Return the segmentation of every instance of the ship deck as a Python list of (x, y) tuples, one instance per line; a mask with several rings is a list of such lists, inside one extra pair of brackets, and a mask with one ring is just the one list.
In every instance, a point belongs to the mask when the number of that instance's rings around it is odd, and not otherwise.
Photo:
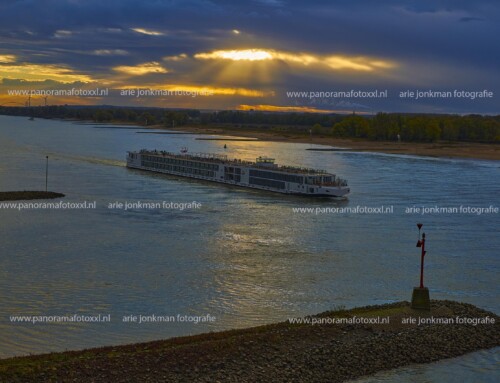
[(226, 155), (212, 154), (208, 153), (176, 154), (170, 152), (153, 150), (154, 151), (146, 150), (142, 150), (137, 153), (161, 157), (168, 157), (177, 159), (192, 160), (212, 163), (221, 164), (228, 166), (245, 166), (273, 171), (284, 172), (293, 174), (316, 175), (334, 175), (323, 170), (290, 166), (278, 165), (271, 166), (261, 165), (255, 162), (248, 161), (237, 159), (229, 159)]

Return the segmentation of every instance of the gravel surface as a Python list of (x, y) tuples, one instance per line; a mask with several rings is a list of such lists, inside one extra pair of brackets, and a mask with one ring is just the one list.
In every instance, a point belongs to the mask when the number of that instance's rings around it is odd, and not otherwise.
[[(287, 322), (247, 329), (205, 334), (146, 343), (0, 360), (0, 382), (228, 382), (341, 382), (377, 372), (416, 363), (426, 363), (500, 345), (500, 329), (497, 316), (471, 305), (449, 301), (432, 301), (432, 308), (430, 312), (412, 310), (407, 302), (324, 313), (311, 317), (316, 319), (366, 317), (390, 317), (390, 324), (291, 324)], [(456, 322), (457, 316), (461, 318), (489, 318), (489, 324), (430, 324), (420, 325), (403, 323), (404, 318), (451, 318)]]

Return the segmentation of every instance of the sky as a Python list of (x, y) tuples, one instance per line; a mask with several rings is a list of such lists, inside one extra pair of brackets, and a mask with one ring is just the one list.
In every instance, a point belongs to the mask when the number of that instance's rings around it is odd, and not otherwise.
[(309, 0), (252, 0), (246, 1), (206, 0), (1, 0), (0, 5), (0, 105), (25, 105), (31, 92), (30, 105), (81, 104), (144, 106), (177, 108), (331, 112), (395, 112), (500, 114), (500, 2), (496, 0), (357, 0)]

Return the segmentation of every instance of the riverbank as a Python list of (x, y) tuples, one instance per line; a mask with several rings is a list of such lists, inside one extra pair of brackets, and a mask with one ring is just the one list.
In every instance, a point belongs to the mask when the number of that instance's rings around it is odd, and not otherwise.
[[(500, 345), (500, 328), (497, 315), (471, 305), (449, 301), (432, 301), (431, 312), (413, 311), (407, 302), (327, 312), (303, 319), (301, 324), (286, 322), (252, 328), (191, 336), (146, 343), (0, 360), (0, 381), (17, 382), (240, 382), (342, 382), (381, 371), (416, 363), (426, 363)], [(482, 324), (474, 324), (474, 320), (486, 322)]]
[(12, 191), (10, 192), (0, 192), (0, 201), (12, 201), (25, 200), (46, 199), (53, 199), (65, 197), (65, 195), (61, 193), (40, 191)]
[[(179, 126), (173, 130), (201, 134), (244, 137), (266, 141), (300, 143), (308, 143), (346, 149), (353, 151), (375, 152), (393, 154), (400, 154), (435, 157), (464, 158), (490, 160), (500, 160), (500, 145), (496, 144), (490, 144), (455, 142), (422, 143), (408, 142), (369, 141), (365, 140), (335, 138), (330, 136), (314, 135), (310, 136), (284, 132), (278, 132), (242, 129), (226, 127), (197, 127)], [(171, 130), (163, 126), (154, 126), (150, 128), (156, 129)]]
[[(212, 125), (200, 126), (177, 126), (173, 128), (160, 125), (141, 126), (131, 122), (114, 121), (98, 123), (88, 121), (88, 124), (109, 125), (121, 125), (134, 126), (146, 130), (138, 133), (154, 133), (155, 131), (159, 134), (163, 131), (205, 135), (217, 135), (227, 137), (220, 141), (237, 141), (249, 140), (311, 144), (318, 145), (324, 145), (326, 149), (357, 152), (370, 152), (392, 154), (398, 154), (433, 157), (491, 160), (500, 160), (500, 144), (496, 144), (465, 142), (431, 142), (427, 143), (417, 142), (406, 142), (372, 141), (360, 139), (336, 138), (330, 136), (301, 134), (291, 131), (273, 131), (269, 129), (247, 128), (239, 128), (231, 126), (216, 126)], [(218, 140), (208, 138), (206, 140)], [(230, 146), (229, 142), (224, 143)]]

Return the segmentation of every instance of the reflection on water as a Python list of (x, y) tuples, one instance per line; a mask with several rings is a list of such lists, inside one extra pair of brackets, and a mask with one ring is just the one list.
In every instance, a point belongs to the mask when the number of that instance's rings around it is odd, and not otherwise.
[(500, 373), (499, 369), (500, 359), (500, 347), (492, 350), (487, 350), (481, 351), (456, 358), (445, 360), (430, 364), (410, 366), (386, 372), (382, 372), (370, 377), (352, 381), (352, 383), (452, 383), (456, 382), (471, 383), (497, 383), (500, 379)]
[[(323, 311), (342, 304), (348, 307), (409, 299), (413, 285), (418, 282), (418, 255), (415, 250), (416, 222), (423, 221), (428, 240), (427, 281), (434, 298), (462, 300), (498, 312), (498, 215), (470, 216), (447, 214), (423, 216), (404, 213), (407, 206), (499, 206), (500, 170), (496, 162), (421, 158), (372, 154), (307, 151), (308, 144), (196, 140), (196, 135), (166, 135), (138, 134), (133, 129), (96, 129), (92, 126), (45, 120), (29, 122), (25, 119), (0, 116), (0, 190), (44, 189), (45, 183), (45, 155), (49, 155), (49, 189), (67, 194), (65, 201), (97, 201), (97, 210), (2, 210), (0, 224), (1, 253), (0, 258), (0, 357), (12, 355), (142, 341), (213, 330), (255, 325)], [(126, 169), (123, 165), (126, 151), (153, 147), (176, 152), (185, 145), (193, 152), (221, 153), (251, 161), (260, 155), (275, 156), (277, 163), (322, 168), (349, 179), (352, 192), (348, 201), (318, 201), (249, 190)], [(9, 315), (59, 315), (75, 313), (112, 314), (112, 323), (86, 324), (11, 324)], [(122, 322), (122, 317), (129, 314), (185, 315), (216, 315), (216, 322), (208, 324), (177, 323), (139, 325)], [(118, 201), (201, 202), (201, 210), (139, 210), (108, 209), (108, 204)], [(394, 214), (383, 215), (296, 213), (294, 207), (359, 206), (394, 206)]]

